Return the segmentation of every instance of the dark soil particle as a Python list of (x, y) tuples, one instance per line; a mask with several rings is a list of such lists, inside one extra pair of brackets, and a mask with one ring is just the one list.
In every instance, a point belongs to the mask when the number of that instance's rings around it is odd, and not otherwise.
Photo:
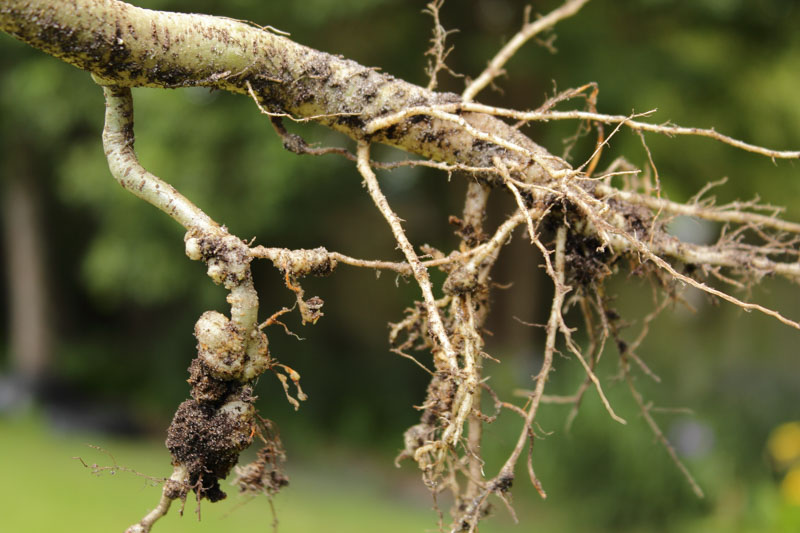
[(188, 382), (192, 387), (191, 394), (193, 399), (200, 403), (213, 404), (217, 404), (230, 394), (236, 385), (235, 382), (219, 380), (212, 376), (208, 367), (201, 359), (195, 358), (190, 365), (188, 370), (190, 375)]
[(219, 480), (225, 478), (238, 460), (239, 453), (250, 444), (252, 436), (250, 422), (229, 412), (221, 412), (210, 406), (201, 404), (194, 400), (186, 400), (179, 407), (168, 430), (166, 445), (173, 457), (173, 464), (180, 464), (186, 467), (189, 473), (189, 482), (201, 498), (206, 498), (213, 502), (225, 498), (226, 494), (220, 489)]
[(364, 120), (356, 116), (348, 115), (343, 116), (339, 116), (335, 121), (342, 125), (352, 129), (362, 129), (364, 126)]
[(422, 114), (417, 114), (419, 115), (413, 115), (407, 119), (412, 124), (417, 124), (425, 122), (426, 123), (430, 123), (430, 117), (426, 115)]
[(602, 248), (600, 241), (592, 237), (587, 237), (572, 233), (567, 241), (566, 259), (569, 266), (568, 275), (571, 279), (584, 286), (590, 285), (594, 282), (601, 280), (609, 274), (609, 261), (613, 258), (608, 251), (598, 251)]

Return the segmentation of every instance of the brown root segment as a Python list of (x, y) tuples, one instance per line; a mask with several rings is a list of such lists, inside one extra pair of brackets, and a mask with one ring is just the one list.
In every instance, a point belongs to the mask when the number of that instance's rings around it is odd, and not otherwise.
[[(757, 311), (799, 330), (798, 320), (733, 294), (773, 275), (800, 283), (800, 223), (780, 219), (780, 209), (749, 200), (716, 206), (709, 184), (686, 204), (668, 200), (643, 134), (695, 135), (775, 159), (800, 159), (800, 151), (767, 149), (708, 130), (643, 122), (649, 113), (615, 116), (597, 112), (598, 87), (593, 82), (555, 94), (532, 111), (486, 106), (472, 99), (503, 72), (503, 65), (524, 42), (579, 10), (588, 0), (566, 0), (550, 13), (535, 19), (527, 10), (521, 29), (460, 96), (419, 87), (349, 61), (302, 46), (263, 27), (223, 18), (144, 10), (115, 0), (6, 0), (0, 4), (0, 29), (93, 74), (106, 96), (106, 124), (102, 140), (112, 174), (124, 188), (167, 213), (186, 229), (185, 248), (188, 258), (205, 262), (209, 277), (229, 292), (230, 315), (208, 310), (196, 322), (197, 356), (189, 368), (191, 395), (177, 410), (166, 439), (174, 468), (156, 507), (128, 531), (147, 532), (173, 502), (191, 493), (215, 502), (225, 496), (219, 484), (236, 465), (240, 452), (258, 437), (265, 444), (254, 463), (237, 469), (240, 491), (273, 494), (288, 482), (280, 467), (286, 457), (274, 426), (256, 413), (252, 384), (261, 374), (272, 370), (295, 409), (306, 399), (297, 372), (273, 358), (264, 330), (275, 324), (292, 334), (279, 317), (296, 309), (305, 325), (322, 318), (323, 299), (306, 295), (300, 282), (307, 275), (329, 276), (341, 265), (394, 272), (416, 282), (419, 297), (390, 329), (391, 351), (418, 364), (430, 377), (417, 424), (406, 430), (398, 461), (413, 460), (436, 501), (444, 490), (452, 493), (450, 532), (475, 531), (498, 499), (512, 511), (508, 497), (524, 456), (529, 480), (543, 498), (545, 483), (534, 473), (537, 414), (545, 407), (567, 405), (566, 424), (572, 424), (584, 397), (596, 393), (612, 421), (627, 424), (603, 391), (606, 383), (597, 369), (609, 343), (618, 348), (611, 362), (628, 384), (633, 404), (698, 496), (702, 491), (659, 428), (650, 405), (636, 387), (638, 374), (660, 381), (640, 350), (651, 321), (673, 303), (682, 303), (682, 288), (689, 286), (748, 311)], [(250, 245), (230, 233), (163, 180), (142, 169), (133, 150), (133, 103), (130, 86), (164, 87), (205, 86), (247, 95), (270, 120), (287, 149), (295, 154), (339, 154), (355, 162), (355, 171), (384, 220), (401, 256), (384, 260), (355, 258), (323, 248), (292, 250)], [(490, 370), (501, 359), (485, 352), (485, 327), (494, 288), (493, 266), (515, 232), (537, 249), (554, 288), (532, 384), (512, 402), (491, 387)], [(420, 164), (469, 179), (463, 212), (446, 220), (460, 240), (456, 250), (442, 250), (410, 242), (401, 220), (381, 190), (379, 170)], [(575, 119), (597, 134), (593, 150), (567, 162), (518, 132), (522, 123)], [(637, 277), (652, 285), (655, 309), (639, 322), (639, 335), (623, 338), (624, 320), (613, 306), (606, 282), (619, 275)], [(262, 321), (249, 263), (260, 258), (272, 261), (298, 305), (277, 310)], [(518, 435), (501, 467), (489, 472), (481, 456), (485, 425), (507, 414), (521, 420)], [(357, 153), (334, 147), (314, 148), (284, 127), (282, 119), (314, 121), (347, 134), (357, 142)], [(718, 224), (720, 238), (711, 245), (686, 244), (668, 232), (668, 223), (678, 215)], [(620, 155), (600, 170), (611, 149), (608, 141), (624, 127), (640, 134), (649, 167), (640, 170)], [(445, 2), (434, 0), (426, 8), (434, 19), (430, 88), (435, 87), (437, 73), (447, 72), (447, 48), (439, 14)], [(583, 374), (570, 396), (553, 395), (547, 386), (550, 373), (561, 364), (576, 364)], [(372, 143), (386, 143), (416, 154), (419, 158), (386, 164), (369, 158)], [(499, 192), (512, 200), (504, 219), (494, 227), (486, 223), (488, 195)], [(585, 109), (555, 110), (576, 100), (585, 102)], [(437, 287), (429, 270), (442, 270), (445, 280)]]

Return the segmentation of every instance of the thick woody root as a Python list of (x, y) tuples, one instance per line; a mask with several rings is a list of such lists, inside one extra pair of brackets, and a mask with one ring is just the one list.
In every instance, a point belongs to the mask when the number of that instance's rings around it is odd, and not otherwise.
[[(648, 279), (664, 297), (654, 315), (679, 296), (678, 285), (689, 285), (748, 310), (757, 310), (800, 330), (799, 323), (761, 305), (745, 302), (711, 284), (717, 280), (741, 289), (773, 274), (800, 282), (800, 224), (779, 220), (776, 211), (749, 201), (716, 207), (704, 191), (684, 205), (661, 196), (658, 172), (645, 146), (656, 184), (643, 179), (640, 170), (619, 159), (599, 174), (597, 168), (609, 139), (624, 127), (636, 132), (703, 136), (772, 158), (800, 158), (800, 152), (767, 150), (708, 130), (649, 124), (638, 119), (648, 115), (609, 116), (596, 111), (597, 86), (590, 84), (554, 95), (535, 111), (517, 111), (474, 103), (473, 98), (503, 72), (502, 67), (523, 43), (579, 10), (587, 0), (568, 0), (551, 13), (531, 22), (528, 12), (522, 28), (459, 97), (413, 87), (352, 64), (325, 67), (321, 76), (300, 76), (321, 93), (334, 86), (341, 96), (344, 77), (361, 85), (358, 94), (372, 94), (369, 106), (347, 100), (334, 109), (281, 107), (276, 90), (284, 80), (258, 81), (234, 74), (217, 80), (228, 89), (248, 93), (272, 122), (287, 149), (299, 154), (339, 154), (354, 160), (370, 196), (387, 223), (405, 262), (367, 261), (324, 250), (286, 250), (249, 246), (222, 228), (165, 183), (140, 167), (133, 152), (132, 106), (128, 89), (106, 86), (107, 110), (104, 144), (112, 172), (126, 189), (159, 207), (187, 228), (186, 253), (192, 259), (206, 261), (210, 278), (230, 290), (231, 317), (208, 311), (197, 322), (198, 357), (190, 366), (192, 397), (179, 407), (167, 438), (176, 470), (157, 507), (136, 526), (145, 532), (176, 498), (184, 499), (189, 490), (213, 501), (224, 496), (218, 485), (259, 431), (250, 383), (268, 369), (276, 373), (295, 408), (300, 403), (289, 395), (289, 380), (298, 386), (297, 399), (304, 400), (297, 373), (271, 359), (263, 328), (278, 321), (285, 308), (260, 324), (249, 263), (254, 257), (271, 260), (295, 295), (303, 323), (315, 323), (321, 316), (322, 299), (307, 298), (298, 280), (307, 275), (328, 275), (339, 263), (375, 269), (390, 269), (416, 280), (421, 297), (389, 334), (393, 351), (416, 362), (432, 375), (419, 422), (405, 433), (405, 447), (398, 459), (413, 458), (434, 495), (446, 489), (454, 494), (452, 531), (474, 531), (489, 510), (489, 496), (504, 498), (515, 478), (515, 467), (526, 449), (529, 479), (544, 498), (545, 492), (533, 469), (534, 426), (541, 405), (555, 402), (572, 404), (571, 421), (588, 389), (594, 388), (612, 419), (625, 424), (607, 399), (595, 369), (608, 339), (613, 338), (619, 350), (619, 364), (645, 420), (698, 492), (698, 486), (677, 459), (631, 379), (632, 361), (646, 375), (654, 376), (636, 352), (651, 318), (644, 319), (641, 336), (629, 345), (619, 335), (621, 319), (609, 305), (604, 283), (624, 269)], [(483, 326), (490, 304), (491, 270), (500, 252), (519, 225), (540, 253), (554, 289), (543, 352), (543, 364), (522, 407), (500, 399), (484, 380)], [(450, 217), (462, 243), (449, 254), (423, 246), (419, 255), (381, 189), (374, 169), (394, 167), (370, 160), (370, 143), (390, 143), (424, 157), (403, 163), (465, 173), (471, 181), (462, 218)], [(595, 151), (578, 167), (542, 148), (517, 131), (520, 124), (553, 120), (579, 120), (583, 131), (598, 130)], [(498, 473), (486, 475), (481, 454), (481, 428), (503, 410), (514, 412), (524, 420), (517, 442)], [(336, 148), (313, 148), (283, 127), (281, 118), (302, 113), (300, 120), (315, 120), (350, 134), (359, 143), (355, 154)], [(240, 485), (271, 494), (284, 483), (276, 468), (283, 451), (273, 438), (257, 461), (239, 472)], [(667, 232), (667, 221), (681, 214), (725, 224), (719, 242), (710, 246), (684, 244)], [(564, 398), (545, 394), (556, 352), (574, 357), (586, 374), (575, 396)], [(483, 229), (488, 193), (496, 188), (509, 193), (517, 206), (494, 232)], [(427, 5), (435, 24), (429, 87), (434, 87), (448, 53), (438, 15), (442, 0)], [(578, 305), (590, 342), (579, 347), (563, 314), (570, 305)], [(448, 275), (438, 299), (428, 269), (439, 268)], [(391, 89), (402, 86), (411, 100), (379, 104)], [(558, 111), (554, 107), (575, 98), (585, 98), (588, 110)], [(408, 353), (412, 349), (430, 352), (433, 371)], [(497, 412), (488, 416), (481, 408), (481, 393), (490, 394)], [(321, 65), (322, 58), (309, 54), (312, 64)], [(616, 127), (607, 137), (603, 125)]]

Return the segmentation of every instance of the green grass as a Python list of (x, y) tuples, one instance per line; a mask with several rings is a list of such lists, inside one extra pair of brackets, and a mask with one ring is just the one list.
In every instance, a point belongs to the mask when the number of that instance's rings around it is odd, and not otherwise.
[[(149, 476), (162, 477), (170, 473), (169, 454), (159, 442), (128, 441), (93, 435), (65, 435), (51, 432), (39, 418), (0, 418), (0, 460), (3, 482), (0, 486), (0, 508), (2, 512), (2, 530), (12, 532), (68, 531), (95, 532), (123, 531), (157, 503), (161, 488), (144, 478), (128, 472), (94, 474), (73, 457), (79, 456), (90, 465), (108, 466), (114, 463), (109, 456), (86, 445), (99, 446), (111, 453), (118, 464)], [(335, 452), (310, 464), (296, 465), (290, 461), (286, 468), (292, 484), (274, 499), (281, 533), (336, 532), (423, 532), (436, 530), (436, 514), (432, 511), (430, 499), (411, 467), (400, 471), (371, 459)], [(195, 501), (188, 501), (182, 518), (177, 504), (153, 530), (157, 532), (261, 531), (270, 533), (273, 519), (266, 497), (241, 497), (233, 488), (224, 486), (229, 498), (216, 504), (202, 502), (202, 520), (197, 521)], [(504, 510), (497, 523), (481, 531), (509, 531), (510, 520)], [(516, 527), (514, 532), (528, 529)]]
[[(128, 441), (96, 435), (66, 435), (52, 431), (38, 417), (0, 418), (0, 531), (17, 533), (50, 531), (119, 532), (138, 520), (157, 503), (161, 488), (141, 476), (125, 471), (96, 475), (73, 457), (80, 456), (88, 465), (110, 466), (112, 457), (86, 445), (100, 446), (113, 455), (117, 464), (149, 476), (162, 477), (170, 474), (169, 455), (162, 443), (151, 441)], [(292, 483), (275, 498), (280, 533), (423, 533), (436, 531), (436, 515), (431, 508), (431, 500), (410, 464), (397, 471), (388, 460), (319, 443), (311, 460), (301, 461), (292, 456), (291, 445), (286, 469)], [(513, 504), (521, 522), (515, 526), (500, 502), (495, 501), (496, 515), (481, 525), (481, 533), (524, 533), (534, 531), (581, 533), (610, 531), (630, 533), (690, 533), (712, 531), (731, 533), (793, 533), (800, 530), (800, 508), (781, 503), (774, 482), (748, 484), (739, 481), (709, 497), (707, 512), (681, 518), (677, 516), (612, 527), (599, 521), (596, 504), (576, 496), (573, 490), (553, 484), (550, 499), (540, 501), (520, 477)], [(184, 516), (179, 516), (177, 504), (154, 529), (154, 533), (203, 532), (272, 532), (273, 517), (266, 497), (241, 497), (233, 487), (222, 486), (230, 495), (222, 503), (202, 503), (202, 521), (197, 520), (195, 501), (187, 501)], [(642, 478), (612, 480), (606, 490), (614, 492), (615, 483), (641, 485)], [(603, 500), (606, 505), (628, 505), (625, 501), (614, 502), (613, 498)]]

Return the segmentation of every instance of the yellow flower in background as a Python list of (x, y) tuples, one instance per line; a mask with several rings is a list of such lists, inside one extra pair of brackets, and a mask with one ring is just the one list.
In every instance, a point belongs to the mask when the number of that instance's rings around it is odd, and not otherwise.
[(767, 442), (767, 451), (774, 467), (777, 472), (787, 471), (780, 484), (780, 491), (784, 500), (791, 505), (800, 505), (800, 422), (795, 421), (782, 424), (773, 430)]
[(800, 506), (800, 466), (796, 466), (790, 469), (782, 481), (780, 487), (781, 494), (786, 502), (790, 504)]
[(789, 468), (795, 463), (800, 461), (800, 422), (796, 421), (782, 424), (775, 428), (772, 432), (767, 443), (767, 449), (770, 457), (773, 461), (777, 470), (783, 470)]

